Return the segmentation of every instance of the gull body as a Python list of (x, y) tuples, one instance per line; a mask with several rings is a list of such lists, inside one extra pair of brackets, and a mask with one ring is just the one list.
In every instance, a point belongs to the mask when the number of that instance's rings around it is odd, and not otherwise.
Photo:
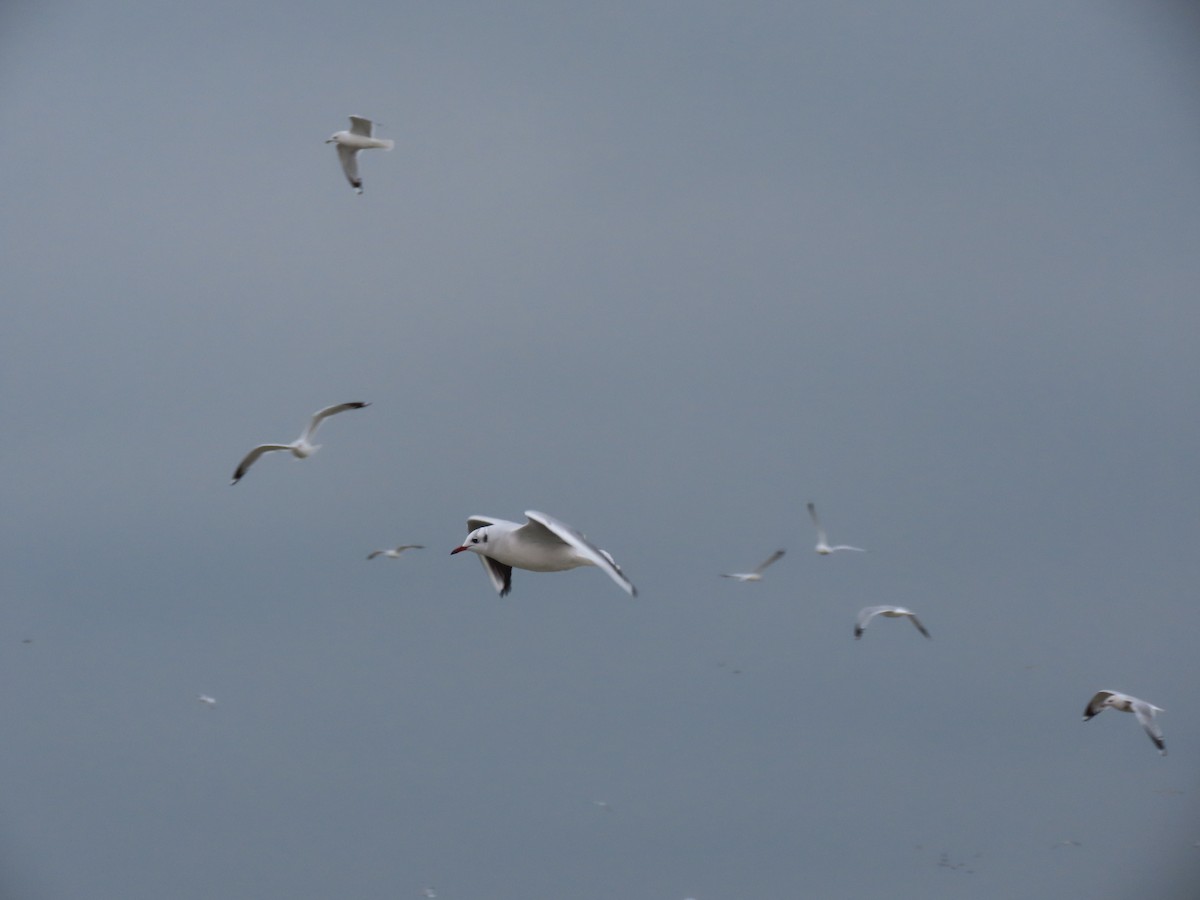
[(927, 638), (931, 637), (914, 613), (905, 608), (896, 606), (883, 605), (864, 608), (858, 613), (854, 630), (855, 639), (860, 639), (866, 627), (874, 617), (881, 615), (888, 618), (909, 618), (918, 631)]
[(785, 555), (785, 549), (779, 549), (774, 552), (761, 563), (755, 569), (748, 573), (723, 573), (721, 577), (734, 579), (740, 582), (756, 582), (761, 580), (763, 571), (769, 566)]
[(394, 559), (399, 558), (404, 551), (410, 549), (424, 549), (424, 545), (400, 545), (395, 548), (376, 550), (370, 553), (366, 558), (370, 560), (382, 555)]
[(1155, 719), (1156, 713), (1166, 711), (1161, 708), (1142, 700), (1120, 692), (1102, 690), (1094, 694), (1085, 708), (1082, 721), (1088, 721), (1106, 709), (1111, 708), (1124, 712), (1133, 712), (1161, 755), (1165, 756), (1166, 752), (1163, 734)]
[(363, 194), (362, 183), (358, 170), (357, 154), (361, 149), (378, 149), (391, 150), (394, 146), (394, 141), (372, 137), (373, 125), (372, 120), (357, 116), (350, 116), (351, 129), (335, 132), (325, 143), (335, 143), (342, 168), (347, 179), (359, 195)]
[(247, 472), (252, 465), (265, 453), (276, 451), (289, 451), (296, 459), (305, 459), (317, 451), (320, 446), (311, 442), (318, 427), (325, 418), (347, 410), (363, 408), (371, 404), (363, 402), (348, 402), (324, 408), (314, 413), (308, 425), (298, 439), (288, 444), (262, 444), (251, 450), (241, 461), (235, 471), (231, 484), (236, 484)]
[(818, 541), (814, 549), (819, 555), (827, 555), (839, 551), (850, 551), (865, 552), (864, 548), (846, 545), (829, 545), (826, 534), (820, 522), (813, 502), (807, 502), (807, 510), (817, 531)]
[(611, 555), (595, 546), (579, 531), (546, 514), (531, 510), (524, 513), (528, 521), (524, 524), (483, 516), (471, 516), (468, 520), (468, 535), (464, 543), (451, 551), (451, 555), (470, 550), (479, 556), (490, 580), (501, 597), (510, 593), (512, 568), (543, 572), (559, 572), (582, 566), (597, 566), (632, 597), (637, 595), (636, 589), (617, 565)]

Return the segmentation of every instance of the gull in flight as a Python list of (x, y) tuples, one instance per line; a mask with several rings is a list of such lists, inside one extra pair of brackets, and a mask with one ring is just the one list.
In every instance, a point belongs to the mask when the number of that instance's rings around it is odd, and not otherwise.
[(400, 545), (391, 549), (382, 549), (371, 552), (366, 558), (370, 560), (382, 555), (392, 559), (398, 558), (405, 550), (414, 549), (424, 549), (424, 545)]
[(852, 551), (865, 552), (865, 549), (847, 545), (836, 545), (832, 546), (828, 544), (826, 534), (821, 525), (813, 502), (807, 502), (807, 509), (817, 531), (818, 541), (814, 550), (821, 555), (828, 555), (834, 552), (846, 550)]
[(232, 484), (236, 484), (263, 454), (274, 451), (288, 451), (298, 459), (305, 459), (317, 451), (320, 447), (310, 441), (320, 424), (325, 418), (347, 410), (364, 408), (370, 404), (363, 402), (347, 402), (324, 408), (313, 415), (309, 424), (298, 439), (289, 444), (262, 444), (251, 450), (240, 462), (233, 476)]
[(210, 707), (215, 707), (217, 703), (216, 699), (206, 694), (200, 694), (196, 697), (198, 701), (203, 704)]
[(1101, 690), (1094, 694), (1086, 706), (1082, 721), (1088, 721), (1107, 708), (1111, 708), (1126, 712), (1133, 712), (1161, 755), (1165, 756), (1166, 752), (1163, 735), (1155, 720), (1156, 713), (1166, 711), (1143, 700), (1115, 691)]
[(721, 577), (736, 579), (740, 582), (756, 582), (761, 580), (763, 571), (769, 566), (785, 555), (785, 549), (778, 549), (769, 556), (752, 571), (748, 573), (723, 573)]
[(896, 606), (883, 605), (863, 608), (858, 614), (854, 631), (855, 638), (860, 639), (866, 627), (874, 617), (880, 615), (890, 618), (898, 618), (905, 617), (909, 618), (918, 631), (927, 638), (931, 637), (914, 613), (905, 608)]
[(362, 181), (358, 172), (357, 154), (360, 150), (378, 148), (390, 151), (394, 146), (394, 140), (372, 138), (373, 122), (369, 119), (353, 115), (349, 117), (351, 125), (349, 130), (335, 132), (326, 142), (335, 144), (343, 170), (348, 180), (360, 196), (363, 192)]
[(625, 576), (611, 555), (595, 546), (580, 532), (548, 515), (535, 511), (525, 511), (527, 522), (523, 525), (513, 522), (479, 515), (470, 517), (467, 524), (469, 533), (464, 543), (451, 551), (451, 555), (468, 550), (478, 554), (492, 584), (502, 598), (511, 591), (512, 568), (546, 572), (563, 571), (581, 566), (597, 566), (632, 597), (637, 595), (636, 588)]

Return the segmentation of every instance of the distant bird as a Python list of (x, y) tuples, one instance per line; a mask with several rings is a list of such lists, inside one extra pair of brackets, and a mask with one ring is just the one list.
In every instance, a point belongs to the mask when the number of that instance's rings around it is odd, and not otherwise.
[(611, 812), (612, 808), (610, 804), (606, 801), (600, 800), (592, 800), (591, 802), (596, 806), (601, 809), (607, 812)]
[(434, 900), (438, 896), (435, 890), (431, 887), (427, 887), (423, 889), (422, 893), (424, 897), (428, 898), (428, 900)]
[(1133, 713), (1159, 751), (1160, 755), (1167, 755), (1162, 732), (1155, 721), (1156, 713), (1166, 711), (1143, 700), (1118, 692), (1103, 690), (1094, 694), (1087, 704), (1083, 716), (1083, 721), (1088, 721), (1109, 707), (1120, 711)]
[(363, 408), (371, 404), (363, 402), (349, 402), (327, 407), (315, 413), (307, 427), (298, 439), (288, 444), (265, 444), (257, 446), (244, 457), (235, 471), (231, 484), (236, 484), (247, 472), (252, 465), (265, 453), (275, 451), (288, 451), (298, 459), (305, 459), (317, 451), (321, 446), (313, 444), (311, 440), (320, 424), (325, 418), (347, 410)]
[(370, 119), (357, 116), (350, 116), (351, 129), (335, 132), (325, 143), (335, 143), (342, 168), (349, 182), (359, 195), (363, 194), (362, 181), (358, 172), (357, 153), (364, 149), (377, 149), (391, 150), (394, 146), (394, 141), (372, 137), (373, 123)]
[(807, 502), (807, 509), (817, 531), (818, 541), (814, 549), (819, 555), (828, 555), (834, 552), (846, 550), (861, 552), (865, 552), (864, 548), (846, 545), (836, 545), (832, 546), (828, 544), (826, 534), (821, 525), (813, 502)]
[(785, 555), (785, 549), (778, 549), (765, 559), (762, 563), (749, 573), (723, 573), (721, 577), (736, 579), (740, 582), (756, 582), (761, 580), (763, 571), (769, 566)]
[(196, 697), (198, 701), (203, 704), (210, 707), (215, 707), (217, 703), (216, 699), (206, 694), (200, 694)]
[(927, 638), (931, 637), (916, 615), (906, 608), (895, 606), (882, 605), (863, 608), (858, 614), (854, 630), (855, 639), (860, 639), (866, 627), (874, 617), (881, 615), (888, 618), (898, 618), (905, 617), (909, 618), (918, 631)]
[(491, 582), (500, 596), (505, 596), (511, 591), (512, 568), (546, 572), (564, 571), (581, 566), (597, 566), (632, 597), (637, 595), (636, 589), (623, 573), (611, 555), (595, 546), (580, 532), (548, 515), (535, 511), (526, 511), (527, 524), (522, 525), (514, 522), (478, 515), (469, 517), (467, 526), (469, 533), (464, 543), (451, 551), (451, 555), (467, 550), (478, 554)]
[(411, 549), (424, 549), (424, 545), (400, 545), (392, 549), (382, 549), (371, 552), (366, 558), (370, 560), (382, 555), (392, 559), (399, 558), (403, 551)]

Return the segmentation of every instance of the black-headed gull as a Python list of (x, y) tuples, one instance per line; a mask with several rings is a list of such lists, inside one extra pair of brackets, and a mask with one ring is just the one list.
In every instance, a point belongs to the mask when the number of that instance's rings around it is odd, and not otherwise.
[(406, 550), (413, 549), (424, 549), (424, 545), (400, 545), (391, 549), (382, 549), (373, 551), (367, 556), (367, 560), (371, 560), (381, 555), (394, 559), (399, 558), (402, 553)]
[(468, 550), (478, 554), (491, 581), (500, 596), (505, 596), (511, 591), (512, 568), (546, 572), (563, 571), (582, 566), (597, 566), (633, 597), (637, 595), (636, 588), (625, 576), (611, 555), (595, 546), (580, 532), (546, 514), (531, 510), (524, 513), (529, 522), (524, 524), (483, 516), (470, 516), (467, 525), (469, 533), (464, 543), (451, 551), (451, 555)]
[(813, 502), (807, 502), (807, 509), (817, 531), (818, 541), (814, 549), (818, 554), (828, 555), (834, 552), (846, 550), (861, 552), (865, 552), (864, 548), (846, 545), (836, 545), (832, 546), (828, 544), (826, 534), (821, 525)]
[(320, 445), (312, 444), (311, 440), (320, 424), (325, 418), (347, 410), (363, 408), (371, 404), (363, 402), (348, 402), (327, 407), (315, 413), (307, 427), (298, 439), (288, 444), (263, 444), (252, 449), (240, 462), (233, 476), (232, 484), (236, 484), (263, 454), (274, 451), (288, 451), (298, 459), (305, 459), (317, 451)]
[(785, 549), (778, 549), (769, 556), (752, 571), (748, 573), (723, 573), (720, 577), (735, 579), (741, 582), (756, 582), (761, 580), (763, 571), (769, 566), (785, 555)]
[(1120, 692), (1101, 690), (1094, 694), (1086, 706), (1082, 721), (1088, 721), (1107, 708), (1112, 708), (1120, 711), (1133, 713), (1161, 754), (1165, 757), (1166, 751), (1162, 732), (1155, 720), (1156, 713), (1166, 711), (1145, 701)]
[(880, 615), (890, 618), (898, 618), (905, 617), (909, 618), (918, 631), (927, 638), (931, 637), (914, 613), (907, 609), (902, 607), (886, 605), (865, 607), (858, 613), (854, 631), (855, 638), (860, 639), (866, 627), (873, 618)]
[(358, 172), (357, 153), (364, 149), (378, 149), (391, 150), (394, 146), (394, 141), (372, 137), (373, 122), (369, 119), (353, 115), (349, 117), (351, 129), (335, 132), (325, 143), (335, 143), (342, 168), (349, 182), (361, 196), (363, 192), (362, 181)]

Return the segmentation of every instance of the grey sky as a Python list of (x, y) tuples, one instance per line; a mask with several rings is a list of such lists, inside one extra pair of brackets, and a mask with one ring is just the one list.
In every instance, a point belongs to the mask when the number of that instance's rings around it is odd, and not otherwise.
[[(0, 15), (5, 247), (3, 558), (0, 894), (28, 899), (404, 898), (433, 884), (441, 900), (679, 900), (1194, 896), (1200, 873), (1197, 611), (1200, 139), (1195, 19), (1173, 4), (1055, 3), (745, 3), (474, 4), (23, 4)], [(517, 520), (537, 508), (579, 527), (616, 557), (641, 594), (629, 599), (600, 572), (515, 573), (513, 594), (498, 600), (476, 559), (449, 556), (473, 513)], [(231, 488), (232, 467), (257, 442), (292, 439), (314, 409), (352, 399), (373, 404), (323, 425), (320, 453), (300, 464), (274, 453)], [(373, 117), (396, 150), (363, 154), (364, 197), (354, 196), (324, 139), (354, 114)], [(1106, 687), (1157, 703), (1169, 755), (1161, 759), (1131, 715), (1079, 721), (1089, 696)], [(912, 608), (934, 637), (884, 619), (853, 641), (854, 613), (881, 602)], [(832, 538), (870, 551), (818, 559), (804, 502), (815, 500)], [(749, 568), (779, 545), (789, 552), (757, 585), (717, 577)], [(367, 551), (404, 542), (428, 548), (366, 563)]]

